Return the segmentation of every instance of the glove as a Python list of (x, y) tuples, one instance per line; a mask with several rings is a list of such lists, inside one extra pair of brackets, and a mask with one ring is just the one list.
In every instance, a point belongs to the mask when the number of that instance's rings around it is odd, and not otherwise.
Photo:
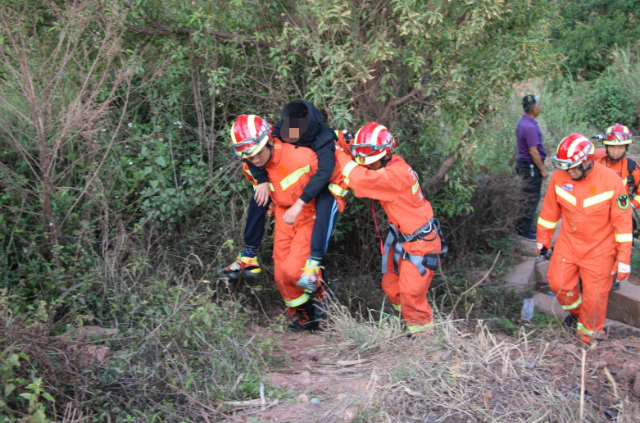
[(612, 276), (617, 270), (617, 276), (616, 281), (621, 281), (627, 279), (629, 276), (631, 271), (631, 267), (630, 265), (619, 262), (618, 261), (612, 272)]
[(537, 254), (540, 255), (545, 255), (550, 248), (551, 247), (547, 247), (541, 243), (537, 242)]

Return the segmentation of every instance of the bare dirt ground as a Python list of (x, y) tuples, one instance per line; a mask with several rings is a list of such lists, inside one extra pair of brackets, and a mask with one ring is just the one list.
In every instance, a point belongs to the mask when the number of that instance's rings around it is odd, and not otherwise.
[[(410, 340), (405, 337), (398, 338), (376, 352), (365, 357), (354, 355), (352, 344), (333, 334), (274, 333), (262, 328), (255, 328), (260, 337), (273, 339), (277, 346), (276, 354), (281, 355), (282, 362), (268, 374), (266, 382), (287, 394), (275, 401), (271, 398), (266, 401), (267, 411), (261, 411), (259, 407), (236, 411), (233, 417), (242, 422), (321, 422), (326, 423), (371, 421), (371, 414), (363, 418), (363, 411), (369, 407), (384, 407), (390, 399), (381, 393), (394, 391), (393, 402), (400, 395), (409, 399), (425, 396), (389, 376), (400, 368), (424, 360), (446, 367), (457, 368), (462, 366), (459, 359), (452, 359), (451, 352), (431, 348), (429, 339)], [(609, 340), (600, 342), (586, 351), (585, 374), (585, 401), (596, 409), (603, 421), (640, 421), (640, 394), (640, 338), (631, 333), (612, 333)], [(528, 365), (540, 372), (553, 375), (553, 389), (579, 400), (582, 369), (582, 346), (566, 333), (545, 330), (532, 337), (529, 356), (538, 358)], [(499, 384), (483, 386), (478, 406), (494, 412), (500, 408), (500, 394), (506, 386), (522, 387), (524, 395), (541, 395), (536, 389), (545, 390), (544, 385), (532, 390), (526, 376)], [(513, 361), (518, 360), (519, 348), (511, 348), (517, 341), (503, 334), (496, 334), (494, 342), (511, 353)], [(397, 414), (390, 421), (432, 421), (410, 419)], [(618, 413), (624, 413), (627, 419), (617, 420)], [(457, 377), (473, 377), (461, 374)]]

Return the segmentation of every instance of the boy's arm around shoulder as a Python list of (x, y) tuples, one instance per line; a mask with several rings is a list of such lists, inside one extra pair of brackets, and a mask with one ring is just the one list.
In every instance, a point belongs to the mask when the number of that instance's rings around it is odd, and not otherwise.
[(305, 187), (300, 199), (306, 203), (308, 203), (313, 199), (327, 186), (335, 168), (335, 147), (334, 143), (329, 143), (322, 148), (316, 151), (318, 163), (318, 167), (315, 174), (310, 179)]

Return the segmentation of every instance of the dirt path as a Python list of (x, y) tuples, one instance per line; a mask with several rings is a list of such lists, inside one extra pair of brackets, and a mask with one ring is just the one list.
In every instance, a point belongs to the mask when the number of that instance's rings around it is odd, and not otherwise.
[[(426, 359), (429, 364), (459, 367), (459, 362), (450, 359), (452, 352), (429, 346), (429, 339), (411, 341), (404, 337), (396, 339), (389, 347), (364, 357), (354, 355), (354, 346), (335, 335), (299, 333), (274, 333), (262, 328), (254, 328), (255, 332), (263, 339), (270, 339), (277, 345), (274, 353), (282, 359), (266, 377), (266, 383), (285, 394), (275, 402), (272, 398), (267, 402), (268, 408), (265, 412), (257, 408), (236, 411), (237, 422), (315, 422), (330, 423), (363, 421), (363, 410), (370, 407), (380, 407), (380, 393), (393, 391), (398, 386), (404, 401), (410, 401), (413, 396), (425, 396), (398, 383), (397, 375), (402, 368)], [(612, 333), (610, 340), (602, 341), (588, 350), (586, 355), (585, 400), (598, 409), (604, 422), (623, 412), (626, 416), (633, 415), (640, 419), (640, 339), (636, 334)], [(552, 376), (554, 388), (569, 396), (579, 397), (581, 377), (581, 346), (564, 332), (543, 330), (531, 344), (529, 353), (539, 357), (534, 365), (541, 372)], [(488, 393), (479, 406), (494, 412), (500, 407), (500, 396), (492, 397), (491, 392), (500, 392), (505, 386), (487, 384), (482, 387)], [(496, 342), (512, 353), (514, 362), (520, 354), (515, 340), (503, 334), (496, 334)], [(522, 379), (514, 378), (506, 385), (521, 386), (524, 393), (531, 388)], [(399, 414), (396, 421), (407, 421)]]
[(324, 336), (305, 333), (287, 333), (281, 334), (271, 333), (260, 327), (259, 331), (263, 337), (273, 339), (285, 360), (267, 376), (267, 383), (289, 394), (287, 398), (279, 400), (278, 404), (267, 411), (256, 414), (260, 422), (339, 422), (352, 421), (359, 415), (359, 404), (368, 402), (378, 382), (379, 374), (388, 371), (398, 364), (398, 358), (389, 351), (372, 354), (365, 358), (354, 355), (352, 344)]

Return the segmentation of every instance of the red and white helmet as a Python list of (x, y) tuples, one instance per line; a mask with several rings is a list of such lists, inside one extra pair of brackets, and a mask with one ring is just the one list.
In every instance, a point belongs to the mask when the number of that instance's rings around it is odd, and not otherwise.
[(628, 145), (633, 143), (633, 136), (629, 129), (625, 126), (618, 123), (610, 127), (606, 130), (605, 137), (603, 141), (603, 145)]
[(350, 146), (351, 152), (357, 163), (365, 165), (371, 164), (381, 159), (397, 145), (396, 137), (384, 126), (372, 121), (363, 126), (357, 133), (354, 140)]
[(255, 115), (249, 115), (243, 114), (238, 117), (233, 124), (230, 132), (232, 148), (237, 156), (244, 159), (251, 157), (260, 152), (267, 143), (271, 132), (271, 127), (266, 120)]
[(560, 143), (557, 150), (557, 154), (552, 157), (552, 162), (554, 167), (559, 170), (566, 170), (577, 166), (585, 162), (593, 157), (595, 152), (595, 145), (582, 134), (574, 133), (564, 138)]

